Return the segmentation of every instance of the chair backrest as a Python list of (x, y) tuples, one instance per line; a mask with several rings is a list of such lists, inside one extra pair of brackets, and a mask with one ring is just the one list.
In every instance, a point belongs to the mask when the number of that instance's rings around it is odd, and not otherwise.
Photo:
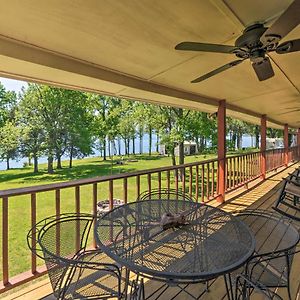
[(45, 260), (50, 281), (52, 285), (55, 296), (60, 299), (65, 298), (64, 296), (75, 270), (74, 269), (74, 265), (76, 265), (76, 257), (86, 248), (89, 234), (94, 219), (92, 215), (86, 214), (61, 214), (63, 215), (54, 216), (47, 218), (37, 223), (29, 232), (27, 236), (27, 242), (29, 247), (36, 255)]
[(258, 282), (255, 283), (252, 281), (247, 277), (243, 275), (238, 275), (236, 279), (236, 291), (235, 300), (246, 300), (250, 299), (251, 295), (254, 293), (258, 293), (264, 296), (264, 299), (275, 300), (283, 300), (279, 295), (274, 292)]
[(196, 202), (196, 199), (195, 199), (190, 195), (180, 190), (170, 189), (166, 189), (162, 188), (164, 189), (153, 189), (150, 191), (145, 191), (138, 196), (137, 201), (152, 200), (169, 200), (167, 199), (176, 200), (189, 201)]

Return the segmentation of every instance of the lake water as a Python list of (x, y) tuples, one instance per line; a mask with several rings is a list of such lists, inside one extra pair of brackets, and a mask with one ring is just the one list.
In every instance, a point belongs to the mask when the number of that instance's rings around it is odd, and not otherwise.
[[(27, 158), (22, 158), (19, 160), (11, 160), (10, 163), (10, 168), (22, 168), (24, 163), (29, 161), (28, 160)], [(242, 147), (246, 147), (245, 148), (254, 146), (254, 138), (251, 138), (251, 136), (243, 136), (242, 143)], [(149, 136), (145, 134), (144, 138), (143, 139), (143, 152), (148, 154), (149, 150)], [(156, 150), (157, 136), (153, 134), (152, 145), (152, 151), (155, 152)], [(139, 138), (135, 139), (135, 153), (139, 153)], [(6, 170), (6, 162), (0, 162), (0, 170)], [(121, 154), (124, 155), (125, 153), (125, 149), (124, 144), (125, 143), (121, 142)], [(44, 163), (48, 162), (46, 157), (42, 157), (40, 158), (39, 159), (39, 163)], [(100, 156), (100, 151), (96, 149), (94, 149), (94, 154), (90, 156)], [(112, 151), (114, 154), (118, 154), (118, 149), (114, 149), (116, 150)], [(130, 144), (130, 151), (132, 154), (132, 141)], [(65, 160), (68, 160), (68, 157), (64, 157), (61, 159)], [(108, 154), (108, 146), (107, 148), (107, 156)], [(117, 146), (117, 141), (116, 143), (116, 148)]]

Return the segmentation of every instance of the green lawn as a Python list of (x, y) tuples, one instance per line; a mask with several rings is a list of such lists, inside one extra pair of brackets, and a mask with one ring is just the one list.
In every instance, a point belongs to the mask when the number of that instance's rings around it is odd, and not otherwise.
[[(63, 162), (63, 169), (59, 170), (55, 170), (55, 174), (46, 174), (46, 165), (40, 165), (40, 172), (34, 175), (32, 167), (16, 169), (6, 171), (0, 171), (0, 188), (1, 190), (31, 186), (72, 180), (112, 174), (116, 174), (167, 166), (171, 164), (171, 157), (152, 156), (136, 156), (137, 162), (127, 162), (123, 165), (115, 165), (116, 157), (113, 164), (109, 161), (105, 162), (99, 157), (76, 160), (72, 169), (67, 168), (68, 162)], [(10, 277), (30, 269), (30, 253), (27, 246), (26, 239), (27, 233), (31, 226), (31, 222), (30, 195), (23, 195), (9, 198), (9, 263)], [(55, 215), (55, 195), (54, 191), (50, 191), (37, 194), (37, 221), (50, 215)], [(61, 212), (74, 212), (75, 208), (75, 192), (74, 188), (61, 189)], [(81, 208), (81, 212), (92, 212), (92, 185), (87, 185), (80, 188)], [(136, 188), (135, 177), (128, 179), (128, 198), (130, 202), (136, 200)], [(98, 200), (108, 199), (108, 182), (98, 184)], [(114, 198), (123, 198), (123, 180), (116, 180), (114, 183)], [(198, 155), (186, 157), (185, 162), (194, 162), (213, 158), (216, 155)], [(147, 176), (141, 176), (141, 191), (147, 190)], [(155, 174), (152, 177), (153, 182), (152, 187), (155, 188), (156, 180)], [(2, 231), (2, 222), (0, 222), (0, 230)], [(2, 263), (2, 257), (0, 257), (0, 266)]]

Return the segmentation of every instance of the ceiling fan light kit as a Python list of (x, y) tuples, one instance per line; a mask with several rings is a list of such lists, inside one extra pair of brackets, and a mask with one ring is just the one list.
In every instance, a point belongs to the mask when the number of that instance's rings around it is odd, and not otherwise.
[(198, 83), (226, 70), (239, 64), (245, 60), (250, 59), (253, 68), (259, 81), (267, 80), (275, 75), (269, 58), (267, 53), (274, 52), (278, 54), (286, 54), (292, 52), (300, 51), (300, 39), (287, 41), (279, 44), (280, 40), (282, 39), (300, 23), (300, 0), (295, 0), (269, 28), (260, 23), (253, 24), (245, 28), (242, 35), (235, 40), (235, 46), (214, 44), (195, 42), (182, 42), (175, 46), (176, 50), (190, 51), (213, 52), (231, 54), (236, 55), (239, 59), (218, 68), (191, 81), (191, 83)]

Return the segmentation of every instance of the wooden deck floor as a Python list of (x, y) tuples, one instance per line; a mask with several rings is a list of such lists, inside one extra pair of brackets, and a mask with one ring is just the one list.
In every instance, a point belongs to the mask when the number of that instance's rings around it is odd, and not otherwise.
[[(225, 210), (231, 212), (248, 208), (255, 209), (265, 209), (272, 210), (272, 206), (278, 196), (282, 183), (282, 178), (287, 177), (289, 173), (293, 172), (295, 168), (300, 166), (300, 164), (296, 164), (275, 174), (273, 173), (262, 183), (254, 182), (248, 188), (248, 190), (242, 189), (231, 194), (230, 199), (226, 201), (227, 202), (219, 207)], [(34, 300), (36, 299), (51, 300), (55, 298), (51, 295), (51, 288), (48, 280), (46, 277), (43, 279), (39, 279), (38, 281), (29, 283), (16, 291), (10, 291), (0, 296), (1, 299), (6, 300), (10, 299), (21, 300)], [(209, 283), (210, 287), (208, 293), (205, 293), (201, 299), (207, 300), (218, 299), (226, 299), (225, 292), (225, 288), (223, 278), (219, 278)], [(299, 276), (300, 264), (300, 255), (296, 255), (294, 259), (291, 274), (291, 286), (293, 299), (300, 300), (300, 280)], [(158, 299), (166, 300), (170, 299), (179, 292), (179, 288), (171, 287)], [(145, 285), (146, 295), (157, 288), (162, 284), (155, 281), (147, 281)], [(206, 285), (200, 284), (193, 284), (195, 285), (190, 285), (189, 290), (192, 294), (199, 294), (202, 289), (203, 291)], [(285, 288), (281, 288), (276, 291), (285, 299), (287, 299), (287, 293)], [(190, 297), (183, 292), (174, 299), (181, 300), (190, 299)], [(216, 206), (219, 204), (213, 201), (209, 204)], [(253, 297), (253, 299), (262, 299), (258, 295)]]

